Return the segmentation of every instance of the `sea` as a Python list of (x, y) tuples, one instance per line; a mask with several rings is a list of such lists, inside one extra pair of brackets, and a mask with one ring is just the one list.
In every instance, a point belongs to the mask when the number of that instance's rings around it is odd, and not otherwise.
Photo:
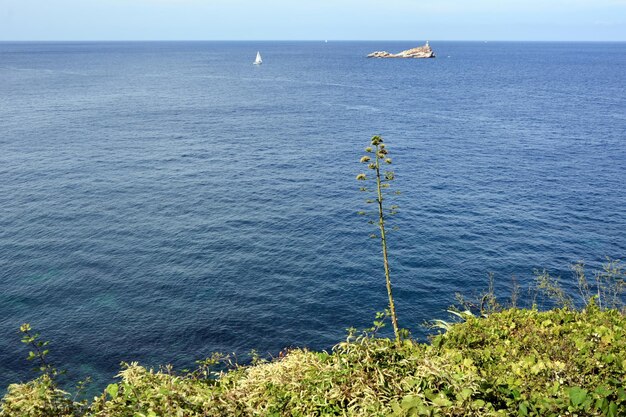
[[(491, 275), (495, 293), (504, 300), (519, 286), (519, 302), (532, 303), (535, 274), (545, 270), (576, 296), (571, 264), (584, 260), (590, 278), (606, 259), (626, 258), (626, 43), (480, 42), (430, 41), (436, 59), (366, 59), (368, 53), (379, 50), (396, 52), (423, 44), (418, 42), (4, 42), (0, 43), (0, 387), (36, 377), (17, 330), (26, 321), (50, 344), (49, 360), (72, 382), (91, 375), (96, 390), (115, 380), (121, 361), (186, 369), (215, 352), (224, 352), (244, 364), (252, 350), (267, 358), (295, 346), (327, 351), (346, 338), (346, 328), (366, 329), (387, 303), (380, 240), (370, 238), (377, 218), (354, 177), (368, 168), (358, 162), (373, 135), (381, 135), (388, 148), (395, 177), (384, 204), (399, 206), (397, 215), (387, 216), (389, 260), (399, 323), (419, 341), (428, 341), (430, 319), (450, 320), (448, 310), (459, 293), (470, 300), (488, 289)], [(264, 64), (251, 65), (258, 51)]]

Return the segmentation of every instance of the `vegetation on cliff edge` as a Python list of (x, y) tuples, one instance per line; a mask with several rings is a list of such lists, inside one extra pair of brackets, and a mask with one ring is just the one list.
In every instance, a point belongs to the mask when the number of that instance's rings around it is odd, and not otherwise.
[(193, 372), (177, 373), (170, 369), (150, 370), (135, 363), (124, 365), (119, 382), (108, 386), (104, 393), (89, 403), (73, 401), (69, 395), (56, 387), (47, 373), (28, 383), (11, 385), (2, 401), (0, 416), (96, 416), (100, 417), (183, 416), (553, 416), (567, 415), (588, 416), (626, 416), (626, 317), (618, 310), (602, 310), (592, 301), (583, 311), (564, 308), (542, 312), (532, 309), (506, 309), (481, 318), (467, 314), (464, 322), (450, 325), (447, 332), (437, 336), (428, 345), (405, 339), (400, 345), (392, 340), (369, 335), (351, 336), (328, 353), (295, 349), (270, 362), (260, 362), (217, 373), (210, 372), (207, 361)]

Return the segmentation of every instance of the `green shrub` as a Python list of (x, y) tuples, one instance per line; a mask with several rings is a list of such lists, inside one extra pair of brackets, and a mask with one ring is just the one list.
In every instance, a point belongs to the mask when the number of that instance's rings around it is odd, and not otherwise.
[(511, 309), (493, 314), (486, 318), (470, 318), (464, 323), (456, 324), (445, 334), (433, 339), (433, 347), (439, 356), (442, 352), (458, 351), (466, 359), (472, 362), (484, 381), (481, 391), (484, 399), (499, 407), (520, 415), (555, 416), (567, 413), (583, 416), (599, 415), (616, 416), (626, 414), (626, 395), (624, 388), (626, 377), (626, 318), (616, 310), (601, 310), (591, 302), (585, 311), (574, 311), (567, 309), (557, 309), (545, 312), (531, 310)]
[(21, 384), (13, 384), (9, 385), (7, 392), (0, 403), (0, 417), (64, 417), (77, 416), (80, 409), (69, 397), (68, 393), (58, 389), (48, 375), (43, 375), (38, 378), (29, 382)]

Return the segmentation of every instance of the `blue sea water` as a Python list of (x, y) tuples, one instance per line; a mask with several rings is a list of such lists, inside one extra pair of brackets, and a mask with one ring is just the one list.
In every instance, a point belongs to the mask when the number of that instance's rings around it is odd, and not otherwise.
[[(374, 230), (355, 212), (365, 207), (355, 176), (364, 169), (358, 161), (372, 134), (383, 135), (394, 159), (400, 213), (389, 221), (401, 229), (389, 235), (392, 273), (400, 324), (424, 339), (423, 321), (444, 317), (457, 292), (471, 295), (485, 288), (488, 273), (495, 273), (497, 293), (506, 294), (515, 278), (521, 285), (533, 279), (533, 268), (547, 268), (570, 286), (569, 264), (580, 259), (595, 267), (606, 257), (625, 258), (626, 241), (626, 43), (570, 43), (430, 42), (439, 57), (431, 60), (367, 60), (363, 56), (375, 50), (399, 51), (416, 45), (410, 42), (107, 42), (98, 43), (0, 43), (0, 386), (33, 377), (16, 329), (28, 321), (51, 342), (51, 358), (74, 378), (92, 375), (99, 387), (112, 380), (122, 360), (187, 367), (214, 351), (276, 353), (289, 345), (327, 349), (344, 337), (347, 326), (366, 327), (387, 302), (379, 245), (367, 236)], [(263, 54), (263, 66), (251, 65), (258, 49)]]

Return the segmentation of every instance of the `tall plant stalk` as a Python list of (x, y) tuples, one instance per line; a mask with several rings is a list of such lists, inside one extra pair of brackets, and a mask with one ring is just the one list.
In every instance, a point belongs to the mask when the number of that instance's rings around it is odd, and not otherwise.
[[(367, 200), (368, 203), (377, 202), (378, 214), (378, 225), (380, 233), (386, 284), (389, 302), (389, 311), (393, 329), (396, 340), (400, 342), (401, 336), (398, 324), (390, 276), (386, 235), (385, 230), (385, 216), (383, 190), (389, 188), (390, 182), (395, 179), (393, 171), (384, 171), (384, 177), (381, 177), (381, 163), (391, 164), (391, 160), (388, 156), (388, 152), (381, 136), (373, 136), (371, 140), (371, 147), (366, 148), (365, 151), (370, 154), (374, 154), (374, 162), (371, 161), (371, 157), (367, 155), (361, 158), (361, 163), (368, 163), (368, 168), (374, 171), (376, 176), (376, 200)], [(367, 180), (366, 174), (358, 174), (356, 180)], [(390, 214), (395, 214), (395, 210), (398, 206), (391, 206), (390, 210)], [(360, 191), (370, 191), (366, 187), (362, 187)], [(363, 211), (358, 214), (365, 214)], [(371, 237), (378, 237), (375, 234)]]

